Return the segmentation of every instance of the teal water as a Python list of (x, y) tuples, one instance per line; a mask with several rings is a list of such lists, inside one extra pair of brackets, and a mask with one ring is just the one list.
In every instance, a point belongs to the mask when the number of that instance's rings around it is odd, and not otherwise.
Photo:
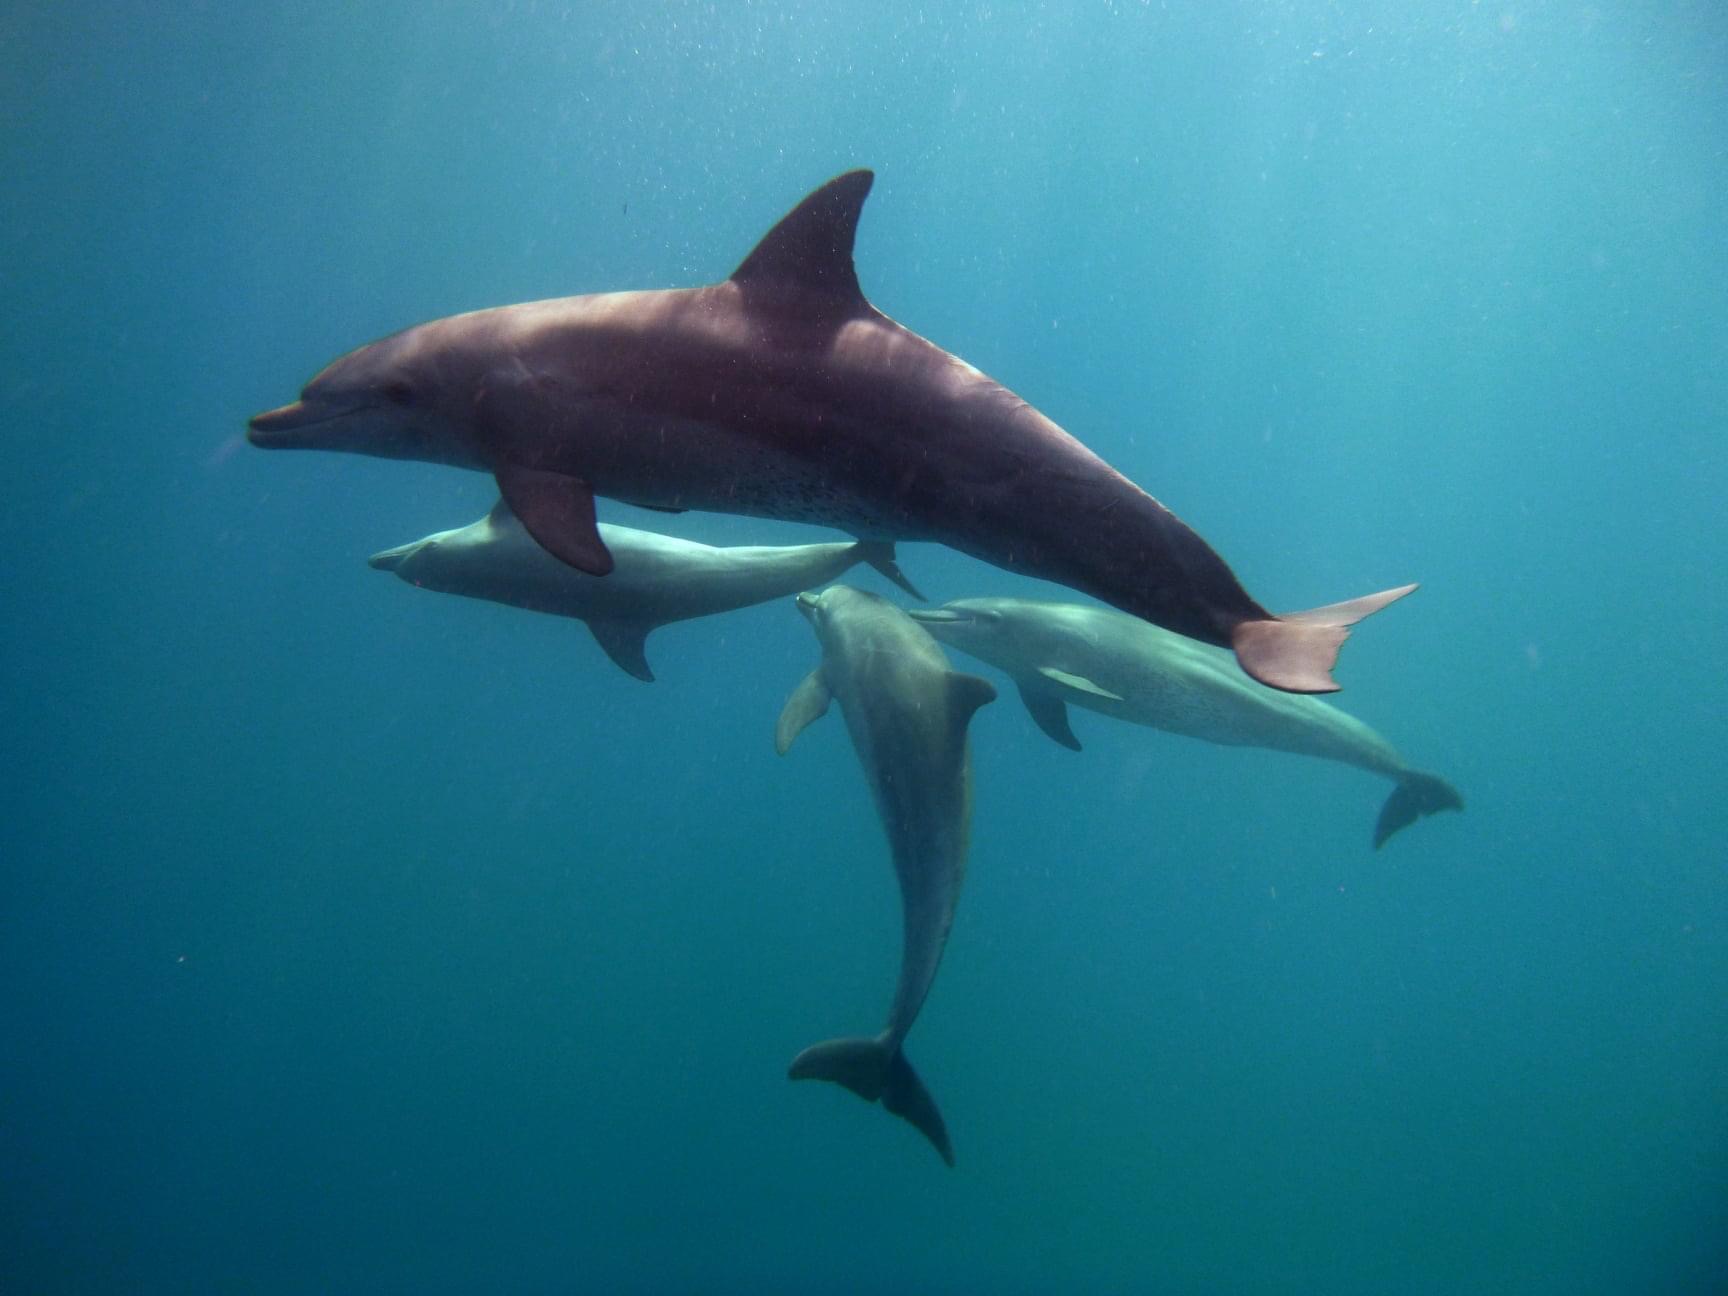
[[(1728, 1290), (1728, 879), (1723, 856), (1728, 382), (1728, 22), (1712, 2), (915, 5), (14, 4), (0, 14), (0, 366), (10, 490), (0, 517), (6, 814), (0, 817), (0, 1292), (625, 1292), (630, 1291), (1698, 1293)], [(977, 718), (973, 862), (946, 965), (908, 1047), (954, 1133), (952, 1172), (907, 1128), (833, 1087), (788, 1084), (783, 1068), (806, 1043), (880, 1022), (898, 957), (898, 908), (877, 825), (842, 729), (830, 721), (776, 759), (771, 725), (816, 647), (789, 604), (661, 631), (651, 687), (613, 670), (578, 625), (415, 591), (364, 565), (368, 553), (479, 517), (493, 497), (480, 475), (330, 455), (266, 455), (243, 444), (243, 425), (348, 346), (423, 319), (510, 300), (718, 280), (807, 188), (856, 164), (879, 172), (857, 248), (863, 286), (880, 308), (1005, 381), (1186, 517), (1272, 607), (1300, 608), (1418, 579), (1423, 591), (1362, 627), (1341, 659), (1342, 703), (1463, 789), (1470, 806), (1368, 849), (1383, 784), (1339, 766), (1202, 746), (1080, 714), (1081, 756), (1046, 742), (1008, 694)], [(1028, 583), (928, 546), (904, 546), (903, 565), (933, 598), (1027, 591)], [(611, 519), (732, 543), (819, 536), (804, 528), (607, 508)]]

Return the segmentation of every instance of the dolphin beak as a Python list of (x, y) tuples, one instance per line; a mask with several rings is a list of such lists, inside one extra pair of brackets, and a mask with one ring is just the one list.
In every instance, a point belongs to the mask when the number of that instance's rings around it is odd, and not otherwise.
[(807, 619), (812, 616), (820, 600), (820, 595), (813, 592), (803, 592), (796, 596), (796, 604), (798, 609)]
[(321, 402), (300, 401), (255, 415), (249, 422), (248, 440), (254, 445), (263, 448), (324, 448), (315, 435), (307, 435), (310, 429), (337, 422), (366, 408)]
[(394, 571), (405, 561), (416, 547), (416, 544), (407, 544), (376, 553), (370, 557), (368, 561), (371, 568), (379, 570)]
[(907, 614), (916, 621), (928, 624), (951, 624), (959, 622), (968, 622), (974, 619), (970, 614), (947, 608), (935, 609), (907, 609)]
[(309, 423), (318, 422), (306, 405), (306, 401), (295, 401), (295, 404), (287, 404), (278, 410), (267, 410), (259, 415), (252, 415), (252, 422), (247, 424), (247, 440), (256, 446), (268, 446), (276, 435), (291, 431)]

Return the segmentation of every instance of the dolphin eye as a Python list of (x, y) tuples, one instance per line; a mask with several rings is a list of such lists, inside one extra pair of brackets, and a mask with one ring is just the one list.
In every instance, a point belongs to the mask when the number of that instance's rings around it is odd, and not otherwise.
[(400, 380), (395, 380), (385, 385), (382, 391), (383, 396), (389, 403), (399, 406), (412, 406), (417, 398), (413, 387), (407, 382)]

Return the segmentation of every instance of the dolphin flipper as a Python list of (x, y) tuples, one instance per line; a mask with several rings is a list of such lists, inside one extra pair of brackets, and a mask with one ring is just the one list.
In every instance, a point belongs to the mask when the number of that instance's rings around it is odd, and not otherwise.
[(1072, 731), (1066, 707), (1062, 699), (1053, 692), (1021, 683), (1018, 687), (1024, 705), (1039, 728), (1060, 745), (1074, 751), (1082, 751), (1082, 745)]
[(1377, 850), (1395, 833), (1422, 817), (1444, 810), (1463, 810), (1463, 798), (1456, 788), (1440, 777), (1420, 771), (1405, 771), (1382, 807), (1374, 832), (1374, 845)]
[(1253, 679), (1270, 687), (1293, 693), (1321, 693), (1338, 691), (1339, 686), (1329, 674), (1352, 625), (1418, 588), (1415, 583), (1340, 603), (1266, 619), (1241, 621), (1231, 632), (1231, 646), (1242, 669)]
[(880, 1101), (885, 1109), (907, 1121), (922, 1133), (951, 1168), (956, 1161), (940, 1111), (900, 1048), (890, 1046), (883, 1037), (833, 1039), (807, 1048), (794, 1059), (788, 1070), (789, 1079), (822, 1079), (838, 1083), (870, 1102)]
[(595, 619), (587, 623), (596, 641), (614, 663), (631, 676), (645, 682), (654, 682), (655, 677), (645, 657), (645, 642), (647, 635), (654, 627), (643, 622), (612, 619)]
[(788, 699), (776, 724), (775, 743), (777, 754), (784, 755), (802, 730), (826, 713), (832, 695), (819, 667), (803, 680)]
[(589, 575), (604, 576), (613, 571), (613, 559), (598, 532), (593, 489), (578, 477), (510, 463), (499, 463), (494, 471), (503, 500), (536, 542), (558, 559)]

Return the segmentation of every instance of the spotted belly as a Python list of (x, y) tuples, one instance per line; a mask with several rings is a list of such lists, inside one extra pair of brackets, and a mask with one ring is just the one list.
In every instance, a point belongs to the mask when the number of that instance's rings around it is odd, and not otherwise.
[(629, 452), (595, 455), (582, 472), (599, 495), (646, 507), (717, 512), (828, 526), (866, 539), (930, 539), (931, 527), (898, 503), (887, 490), (872, 490), (839, 462), (822, 462), (779, 450), (762, 440), (709, 424), (657, 422), (628, 436)]

